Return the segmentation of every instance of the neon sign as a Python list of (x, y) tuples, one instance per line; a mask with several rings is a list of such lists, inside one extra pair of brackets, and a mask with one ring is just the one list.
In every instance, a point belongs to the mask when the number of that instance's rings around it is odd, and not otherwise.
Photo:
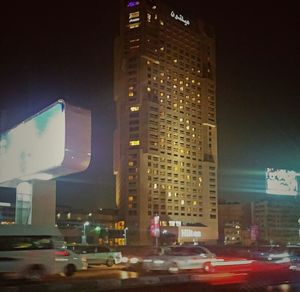
[(172, 11), (171, 11), (170, 16), (176, 20), (183, 22), (185, 26), (190, 25), (190, 21), (188, 19), (184, 19), (183, 15), (179, 14), (180, 15), (174, 13), (176, 12)]

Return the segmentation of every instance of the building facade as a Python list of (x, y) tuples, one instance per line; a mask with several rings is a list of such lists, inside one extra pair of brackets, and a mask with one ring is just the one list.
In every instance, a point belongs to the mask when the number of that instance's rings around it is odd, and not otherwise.
[(215, 58), (215, 42), (213, 30), (199, 20), (193, 20), (180, 11), (167, 6), (161, 1), (139, 0), (141, 1), (121, 1), (120, 35), (115, 41), (114, 95), (117, 111), (117, 125), (114, 137), (114, 172), (116, 179), (116, 202), (128, 230), (128, 240), (141, 244), (149, 243), (149, 228), (151, 217), (159, 215), (163, 227), (171, 222), (180, 222), (181, 226), (191, 224), (207, 227), (214, 240), (218, 239), (217, 196), (217, 148)]
[(220, 243), (224, 243), (225, 245), (238, 244), (244, 244), (249, 245), (249, 235), (251, 231), (252, 222), (251, 209), (251, 203), (229, 202), (220, 202), (218, 206), (219, 235), (219, 239)]
[(253, 219), (254, 223), (258, 228), (258, 238), (260, 242), (264, 243), (277, 244), (298, 243), (300, 234), (300, 203), (298, 198), (292, 197), (285, 197), (275, 197), (265, 200), (254, 202), (252, 206), (253, 210)]

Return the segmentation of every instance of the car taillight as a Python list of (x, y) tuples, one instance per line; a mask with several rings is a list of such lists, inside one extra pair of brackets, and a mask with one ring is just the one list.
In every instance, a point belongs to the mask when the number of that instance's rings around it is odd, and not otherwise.
[(66, 250), (62, 250), (60, 251), (55, 251), (55, 255), (58, 256), (68, 256), (71, 254)]

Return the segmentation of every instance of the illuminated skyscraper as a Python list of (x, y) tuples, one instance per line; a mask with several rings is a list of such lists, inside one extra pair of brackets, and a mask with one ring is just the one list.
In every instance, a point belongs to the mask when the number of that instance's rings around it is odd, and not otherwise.
[(218, 236), (217, 203), (217, 149), (215, 59), (215, 42), (213, 30), (199, 20), (193, 20), (180, 11), (173, 9), (158, 1), (122, 1), (121, 10), (120, 35), (115, 41), (115, 56), (114, 97), (117, 108), (117, 126), (114, 138), (114, 170), (116, 178), (116, 198), (118, 207), (128, 229), (129, 241), (134, 239), (136, 243), (146, 243), (149, 239), (149, 228), (151, 217), (159, 214), (162, 226), (179, 225), (207, 226), (208, 238), (215, 241)]

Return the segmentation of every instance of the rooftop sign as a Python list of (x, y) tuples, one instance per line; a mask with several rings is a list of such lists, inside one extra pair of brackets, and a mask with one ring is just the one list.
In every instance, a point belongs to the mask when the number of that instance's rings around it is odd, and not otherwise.
[(171, 11), (170, 15), (172, 15), (170, 16), (176, 20), (183, 22), (185, 26), (190, 25), (190, 21), (188, 19), (184, 19), (184, 18), (180, 13), (179, 15), (177, 14), (173, 11)]

